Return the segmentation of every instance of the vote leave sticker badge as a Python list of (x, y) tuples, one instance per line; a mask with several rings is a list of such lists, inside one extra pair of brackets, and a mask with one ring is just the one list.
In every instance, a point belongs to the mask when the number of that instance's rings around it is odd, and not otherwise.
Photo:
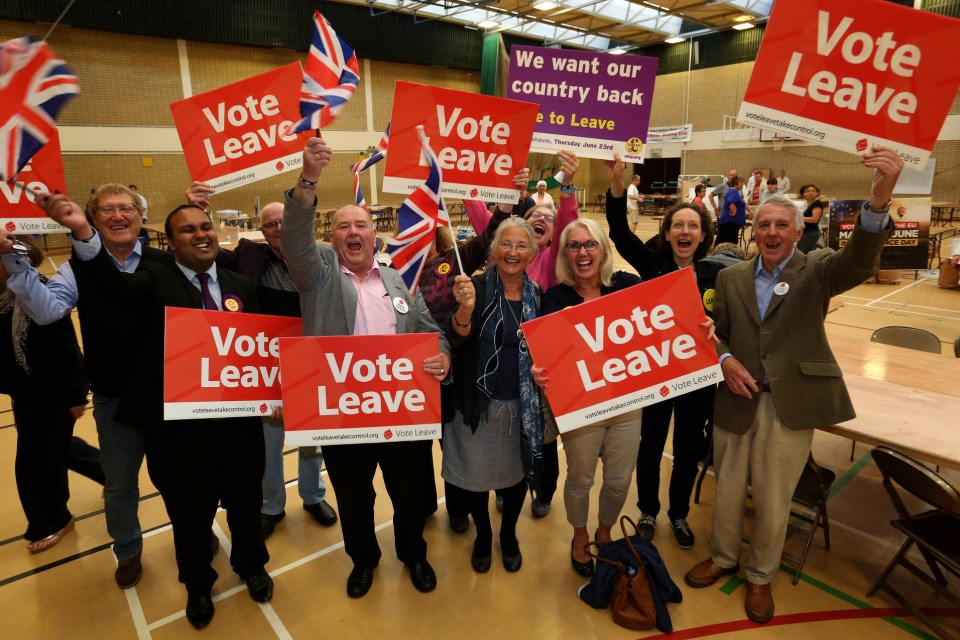
[(41, 207), (35, 204), (33, 194), (23, 189), (20, 184), (33, 192), (66, 193), (60, 142), (57, 129), (53, 129), (47, 142), (31, 159), (18, 175), (15, 183), (0, 181), (0, 204), (0, 226), (12, 233), (29, 234), (66, 233), (67, 229), (47, 217)]
[(219, 192), (247, 185), (256, 181), (301, 168), (304, 143), (313, 133), (309, 131), (294, 135), (289, 133), (290, 127), (300, 119), (299, 100), (303, 73), (298, 62), (196, 96), (172, 103), (171, 110), (192, 180), (206, 182)]
[(440, 353), (438, 334), (415, 334), (284, 338), (280, 343), (285, 438), (286, 444), (304, 446), (432, 439), (440, 438), (440, 383), (422, 369), (424, 360)]
[(298, 318), (220, 311), (167, 307), (165, 313), (164, 378), (164, 419), (181, 420), (268, 415), (280, 405), (279, 339), (283, 336), (298, 336), (302, 334), (302, 321)]

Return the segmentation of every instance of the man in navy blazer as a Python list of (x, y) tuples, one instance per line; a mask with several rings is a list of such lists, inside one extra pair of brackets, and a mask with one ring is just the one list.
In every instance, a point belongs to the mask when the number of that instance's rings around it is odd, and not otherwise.
[(703, 588), (739, 571), (744, 507), (748, 484), (752, 487), (755, 520), (745, 572), (745, 612), (750, 620), (765, 624), (775, 613), (771, 584), (779, 565), (789, 518), (791, 499), (811, 449), (814, 429), (854, 418), (854, 410), (839, 367), (831, 351), (823, 325), (831, 297), (859, 285), (875, 272), (881, 251), (893, 228), (889, 214), (890, 199), (904, 162), (894, 150), (877, 146), (863, 154), (862, 164), (874, 170), (872, 193), (855, 223), (850, 238), (841, 250), (823, 249), (804, 254), (794, 248), (803, 231), (802, 213), (786, 198), (774, 195), (761, 207), (754, 222), (759, 254), (753, 259), (724, 269), (718, 276), (714, 309), (719, 356), (725, 382), (717, 392), (714, 419), (714, 457), (717, 473), (717, 493), (710, 544), (712, 556), (690, 569), (684, 581), (693, 588)]
[(204, 628), (215, 614), (211, 594), (217, 575), (211, 564), (210, 532), (219, 503), (225, 507), (232, 537), (231, 567), (247, 584), (251, 598), (260, 603), (271, 599), (274, 584), (263, 568), (269, 557), (260, 532), (261, 481), (264, 465), (264, 446), (260, 421), (255, 417), (165, 421), (163, 417), (163, 356), (165, 307), (259, 312), (259, 303), (254, 283), (246, 277), (215, 267), (219, 244), (215, 229), (205, 212), (191, 205), (179, 206), (166, 217), (165, 231), (176, 262), (165, 264), (148, 264), (134, 274), (121, 274), (115, 267), (79, 207), (65, 196), (42, 193), (35, 199), (49, 216), (72, 231), (74, 250), (84, 271), (106, 291), (118, 297), (132, 297), (149, 308), (149, 323), (145, 338), (145, 353), (120, 400), (116, 416), (119, 423), (144, 426), (147, 468), (165, 503), (172, 525), (180, 581), (185, 584), (188, 593), (186, 616), (195, 628)]

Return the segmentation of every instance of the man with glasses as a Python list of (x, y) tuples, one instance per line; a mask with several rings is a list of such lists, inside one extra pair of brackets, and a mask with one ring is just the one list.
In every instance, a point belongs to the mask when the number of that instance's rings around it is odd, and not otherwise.
[[(266, 244), (240, 239), (235, 250), (220, 250), (217, 257), (218, 266), (235, 271), (253, 280), (257, 285), (261, 305), (265, 313), (291, 317), (300, 317), (300, 296), (290, 278), (281, 248), (280, 233), (283, 214), (283, 203), (272, 202), (262, 208), (260, 214), (260, 228)], [(261, 531), (264, 540), (271, 536), (277, 523), (285, 517), (286, 491), (283, 472), (283, 452), (284, 434), (282, 420), (264, 416), (262, 420), (266, 454), (266, 462), (263, 479), (263, 498), (260, 515)], [(319, 447), (300, 447), (298, 453), (298, 489), (305, 510), (322, 526), (329, 527), (337, 522), (337, 513), (325, 500), (326, 486), (321, 474), (323, 456)], [(186, 193), (187, 201), (198, 208), (207, 209), (211, 204), (209, 198), (214, 192), (206, 183), (194, 182)]]
[[(93, 393), (93, 414), (97, 428), (102, 464), (106, 480), (104, 495), (107, 530), (114, 542), (113, 550), (118, 563), (115, 575), (116, 584), (123, 589), (135, 586), (142, 576), (141, 554), (142, 536), (138, 514), (139, 496), (139, 471), (144, 458), (144, 436), (141, 430), (117, 424), (114, 419), (121, 393), (141, 355), (137, 349), (123, 350), (117, 348), (117, 331), (147, 325), (147, 311), (142, 307), (107, 295), (83, 274), (74, 258), (62, 265), (46, 286), (41, 283), (38, 272), (19, 256), (9, 254), (2, 257), (4, 264), (10, 274), (9, 287), (34, 321), (42, 325), (49, 324), (65, 316), (77, 306), (82, 338), (85, 364)], [(143, 212), (136, 193), (121, 184), (104, 184), (93, 192), (87, 206), (87, 213), (114, 265), (122, 272), (134, 273), (145, 263), (172, 263), (171, 255), (156, 249), (143, 246), (138, 240)]]

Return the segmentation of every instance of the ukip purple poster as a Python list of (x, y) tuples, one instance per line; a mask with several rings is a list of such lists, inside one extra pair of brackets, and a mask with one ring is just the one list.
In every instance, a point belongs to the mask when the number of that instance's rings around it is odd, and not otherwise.
[(610, 159), (617, 153), (627, 162), (643, 162), (644, 144), (647, 134), (658, 62), (657, 58), (526, 46), (512, 46), (507, 91), (507, 98), (537, 103), (540, 107), (530, 150), (551, 153), (564, 149), (573, 151), (582, 157)]

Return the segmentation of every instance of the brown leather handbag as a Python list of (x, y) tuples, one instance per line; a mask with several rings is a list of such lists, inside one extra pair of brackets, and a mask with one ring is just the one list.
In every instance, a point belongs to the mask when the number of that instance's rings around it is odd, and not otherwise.
[(599, 556), (594, 556), (599, 561), (617, 565), (619, 572), (612, 587), (610, 607), (616, 624), (632, 630), (643, 630), (655, 627), (657, 618), (656, 609), (652, 592), (642, 561), (627, 532), (626, 523), (630, 524), (632, 530), (636, 531), (636, 524), (625, 514), (620, 520), (620, 524), (624, 539), (637, 561), (636, 569), (621, 562), (615, 562)]

